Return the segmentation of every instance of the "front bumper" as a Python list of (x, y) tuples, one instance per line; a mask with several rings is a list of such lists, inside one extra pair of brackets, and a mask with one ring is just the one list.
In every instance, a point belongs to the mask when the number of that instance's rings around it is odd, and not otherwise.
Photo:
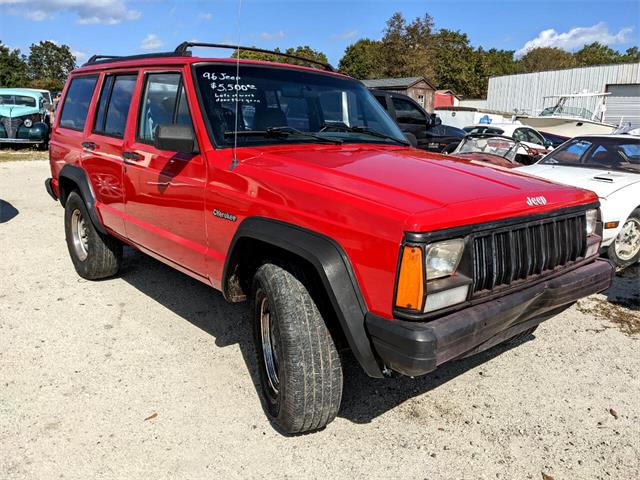
[(13, 144), (41, 144), (47, 141), (45, 140), (47, 139), (33, 139), (11, 138), (4, 138), (0, 137), (0, 143)]
[(559, 276), (493, 300), (464, 309), (429, 322), (418, 322), (386, 319), (367, 313), (366, 324), (375, 350), (385, 365), (395, 371), (410, 376), (424, 375), (447, 361), (477, 353), (492, 347), (552, 317), (581, 298), (604, 290), (610, 286), (614, 269), (607, 261), (598, 260)]

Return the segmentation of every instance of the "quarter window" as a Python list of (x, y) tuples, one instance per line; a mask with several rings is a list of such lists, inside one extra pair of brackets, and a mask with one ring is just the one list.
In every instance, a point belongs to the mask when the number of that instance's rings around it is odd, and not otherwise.
[(126, 75), (106, 76), (99, 100), (93, 132), (106, 135), (120, 138), (124, 137), (125, 129), (131, 100), (136, 82), (136, 74), (128, 74)]
[(83, 76), (73, 78), (69, 87), (63, 103), (60, 118), (59, 126), (65, 128), (80, 131), (84, 129), (89, 108), (97, 80), (97, 75)]
[(138, 124), (138, 140), (147, 143), (153, 143), (156, 129), (158, 125), (192, 125), (184, 87), (179, 73), (150, 73), (147, 77)]

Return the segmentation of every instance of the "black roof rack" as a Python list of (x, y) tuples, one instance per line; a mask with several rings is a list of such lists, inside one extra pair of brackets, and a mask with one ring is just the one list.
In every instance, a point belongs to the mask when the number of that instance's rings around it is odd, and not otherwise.
[(236, 45), (220, 44), (196, 42), (183, 42), (174, 50), (175, 54), (184, 55), (188, 53), (188, 49), (192, 47), (219, 48), (226, 49), (250, 51), (271, 54), (278, 56), (294, 59), (311, 64), (320, 66), (327, 71), (333, 72), (336, 70), (328, 63), (326, 63), (300, 56), (286, 53), (253, 47), (240, 46)]
[(191, 56), (191, 52), (187, 49), (194, 47), (216, 48), (249, 51), (271, 54), (278, 56), (285, 57), (320, 66), (327, 71), (334, 72), (335, 70), (330, 64), (300, 56), (291, 54), (252, 47), (239, 46), (235, 45), (194, 42), (183, 42), (172, 52), (162, 52), (124, 56), (102, 55), (92, 55), (83, 66), (94, 65), (126, 60), (168, 57), (180, 57)]
[(179, 54), (175, 52), (160, 52), (127, 56), (99, 55), (94, 55), (87, 60), (82, 66), (94, 65), (126, 60), (130, 60), (152, 58), (172, 57), (185, 56), (191, 56), (190, 52), (186, 52), (182, 54)]

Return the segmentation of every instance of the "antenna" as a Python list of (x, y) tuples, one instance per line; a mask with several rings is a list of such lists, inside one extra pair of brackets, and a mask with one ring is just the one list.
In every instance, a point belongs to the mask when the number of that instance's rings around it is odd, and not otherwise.
[(234, 136), (233, 159), (229, 169), (232, 170), (238, 165), (237, 155), (238, 121), (239, 105), (239, 92), (238, 87), (239, 81), (240, 59), (240, 26), (241, 16), (242, 0), (238, 0), (237, 23), (237, 33), (236, 66), (236, 77), (235, 100), (235, 117)]

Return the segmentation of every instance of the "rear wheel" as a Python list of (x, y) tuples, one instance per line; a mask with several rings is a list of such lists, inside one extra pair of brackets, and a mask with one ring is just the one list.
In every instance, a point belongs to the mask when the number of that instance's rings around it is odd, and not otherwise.
[(261, 378), (261, 386), (267, 412), (274, 422), (287, 433), (298, 433), (315, 430), (324, 427), (334, 419), (338, 411), (342, 393), (342, 367), (338, 352), (328, 329), (316, 305), (304, 284), (290, 272), (274, 264), (266, 264), (259, 268), (254, 277), (252, 306), (253, 310), (254, 337)]
[(74, 190), (69, 195), (65, 204), (65, 227), (66, 241), (71, 259), (77, 272), (81, 277), (92, 280), (108, 277), (116, 274), (120, 267), (122, 256), (122, 243), (110, 236), (99, 233), (92, 222), (82, 197)]
[(640, 260), (640, 209), (635, 209), (626, 221), (613, 243), (609, 246), (607, 254), (610, 259), (615, 263), (618, 268), (624, 268), (633, 264)]

